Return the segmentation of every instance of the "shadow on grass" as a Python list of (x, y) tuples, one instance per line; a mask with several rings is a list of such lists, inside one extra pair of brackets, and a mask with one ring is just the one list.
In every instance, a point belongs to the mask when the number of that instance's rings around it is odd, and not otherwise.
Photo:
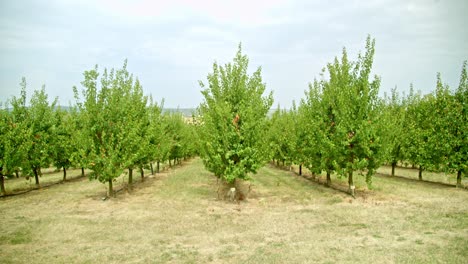
[[(447, 188), (456, 188), (456, 185), (447, 183), (432, 181), (415, 179), (397, 175), (393, 176), (389, 174), (377, 173), (373, 175), (375, 176), (384, 178), (396, 180), (402, 182), (409, 183), (413, 183), (431, 186), (437, 186)], [(463, 189), (468, 190), (468, 186), (464, 186), (460, 189)], [(404, 168), (407, 169), (411, 169), (409, 168)]]
[[(320, 182), (320, 176), (313, 177), (305, 175), (306, 174), (299, 175), (299, 173), (289, 169), (287, 166), (279, 166), (279, 167), (274, 164), (269, 163), (268, 166), (275, 169), (287, 172), (296, 177), (304, 179), (311, 183), (316, 183), (314, 184), (323, 187), (327, 189), (331, 189), (342, 193), (348, 195), (352, 197), (349, 193), (347, 186), (332, 184), (328, 186), (326, 184), (326, 180), (322, 182), (321, 180)], [(360, 189), (357, 194), (362, 191)]]
[[(38, 186), (31, 187), (26, 189), (15, 190), (4, 195), (0, 195), (0, 199), (3, 198), (16, 196), (26, 194), (30, 192), (35, 191), (47, 189), (56, 185), (61, 184), (71, 183), (80, 181), (88, 177), (89, 174), (83, 176), (81, 174), (75, 177), (68, 177), (66, 181), (61, 180), (45, 184), (41, 184)], [(172, 169), (183, 166), (191, 160), (186, 160), (188, 161), (183, 161), (179, 164), (173, 165), (170, 167), (168, 166), (162, 167), (159, 174), (166, 173)], [(132, 184), (132, 188), (142, 185), (144, 187), (143, 183), (150, 179), (156, 179), (153, 177), (146, 177), (150, 175), (145, 175), (145, 181), (136, 181)], [(124, 184), (119, 187), (114, 189), (114, 193), (116, 194), (129, 189), (128, 184)], [(42, 175), (50, 174), (53, 172), (47, 172)], [(155, 175), (159, 175), (156, 172)]]
[(0, 195), (0, 198), (4, 198), (9, 197), (20, 195), (28, 193), (32, 191), (43, 190), (59, 184), (62, 184), (76, 182), (88, 177), (85, 174), (84, 176), (80, 174), (79, 176), (67, 178), (68, 179), (64, 181), (62, 180), (50, 183), (45, 184), (41, 184), (38, 186), (32, 187), (28, 189), (18, 190), (10, 192), (4, 195)]
[(161, 166), (159, 173), (154, 170), (154, 174), (148, 173), (144, 174), (144, 178), (140, 178), (140, 173), (137, 169), (134, 175), (133, 181), (131, 187), (128, 183), (128, 178), (124, 178), (123, 180), (114, 180), (119, 183), (114, 185), (113, 192), (114, 190), (114, 197), (107, 197), (107, 191), (97, 193), (86, 196), (91, 199), (100, 200), (117, 199), (120, 197), (116, 194), (123, 193), (127, 193), (131, 194), (145, 189), (152, 186), (154, 182), (163, 179), (168, 176), (171, 170), (183, 167), (189, 164), (192, 159), (188, 159), (176, 164), (171, 166), (167, 165), (165, 166)]

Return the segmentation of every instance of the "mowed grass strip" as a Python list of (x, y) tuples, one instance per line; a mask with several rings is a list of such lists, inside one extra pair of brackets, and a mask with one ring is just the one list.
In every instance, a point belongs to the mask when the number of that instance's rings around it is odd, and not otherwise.
[(345, 194), (297, 176), (293, 173), (267, 166), (253, 176), (251, 198), (238, 204), (217, 200), (217, 180), (203, 168), (201, 159), (193, 159), (183, 165), (157, 175), (137, 184), (131, 192), (120, 192), (116, 198), (103, 201), (105, 186), (95, 181), (82, 180), (0, 200), (0, 254), (2, 263), (101, 263), (322, 263), (346, 262), (351, 263), (465, 263), (468, 258), (468, 190), (404, 181), (387, 177), (375, 177), (373, 190), (363, 190), (355, 200)]

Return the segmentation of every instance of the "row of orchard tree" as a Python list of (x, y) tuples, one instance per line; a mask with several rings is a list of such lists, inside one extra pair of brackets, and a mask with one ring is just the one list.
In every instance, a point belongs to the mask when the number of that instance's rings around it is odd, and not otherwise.
[(350, 61), (344, 49), (341, 59), (335, 58), (334, 62), (328, 64), (322, 73), (321, 79), (310, 84), (305, 96), (298, 107), (294, 106), (290, 111), (278, 109), (271, 118), (271, 127), (269, 137), (272, 159), (278, 162), (303, 165), (314, 174), (326, 173), (327, 185), (331, 184), (330, 174), (335, 173), (348, 178), (350, 194), (354, 195), (353, 175), (357, 172), (366, 177), (367, 184), (371, 184), (372, 176), (378, 167), (385, 163), (391, 164), (393, 176), (397, 163), (410, 163), (419, 166), (419, 178), (422, 179), (422, 170), (441, 171), (457, 174), (457, 185), (460, 186), (462, 174), (466, 174), (468, 163), (468, 90), (466, 61), (463, 65), (459, 86), (455, 90), (443, 84), (440, 74), (437, 75), (436, 90), (432, 93), (424, 96), (414, 92), (412, 86), (408, 95), (401, 95), (393, 88), (391, 95), (384, 98), (377, 97), (381, 80), (376, 76), (370, 79), (374, 53), (375, 41), (367, 38), (365, 53), (359, 55), (357, 60)]
[(7, 106), (0, 110), (0, 182), (2, 194), (5, 194), (4, 175), (21, 175), (27, 177), (34, 176), (36, 185), (39, 185), (39, 178), (41, 174), (41, 168), (47, 168), (52, 165), (63, 170), (63, 179), (66, 180), (66, 170), (71, 167), (81, 168), (83, 176), (86, 168), (92, 170), (89, 177), (109, 185), (108, 195), (113, 195), (113, 181), (126, 170), (128, 174), (128, 185), (133, 184), (133, 170), (139, 170), (143, 180), (144, 168), (149, 165), (153, 174), (153, 162), (157, 163), (155, 171), (159, 172), (160, 164), (167, 161), (176, 163), (183, 159), (196, 154), (197, 146), (195, 127), (186, 123), (180, 114), (162, 114), (162, 103), (156, 104), (151, 97), (144, 96), (139, 80), (129, 73), (125, 62), (121, 69), (104, 70), (100, 78), (97, 66), (93, 69), (84, 72), (84, 79), (81, 83), (84, 88), (80, 91), (74, 86), (76, 105), (67, 110), (60, 109), (56, 99), (50, 104), (44, 87), (40, 90), (36, 90), (28, 103), (26, 95), (26, 82), (24, 78), (21, 83), (21, 96), (12, 98)]
[(266, 84), (262, 82), (261, 68), (248, 75), (248, 56), (242, 55), (240, 46), (234, 61), (223, 66), (214, 63), (213, 72), (208, 75), (208, 85), (200, 83), (204, 100), (199, 108), (202, 124), (199, 135), (201, 156), (207, 169), (236, 189), (238, 180), (247, 180), (266, 162), (272, 159), (278, 163), (303, 165), (314, 174), (326, 173), (327, 185), (331, 184), (331, 175), (335, 173), (348, 179), (350, 194), (354, 196), (354, 175), (364, 175), (369, 186), (376, 169), (386, 162), (394, 167), (399, 162), (407, 162), (418, 165), (422, 169), (456, 172), (460, 186), (462, 174), (466, 174), (468, 161), (468, 119), (468, 94), (466, 61), (463, 67), (459, 88), (454, 90), (443, 84), (439, 74), (435, 93), (424, 96), (412, 90), (407, 96), (400, 96), (394, 89), (391, 95), (379, 99), (380, 77), (371, 75), (376, 41), (368, 36), (365, 51), (355, 60), (350, 60), (344, 48), (341, 57), (326, 65), (319, 78), (313, 81), (299, 105), (288, 111), (278, 109), (269, 119), (268, 112), (273, 103), (272, 94), (264, 96)]
[(462, 174), (466, 174), (468, 161), (468, 112), (468, 94), (466, 61), (463, 67), (459, 88), (454, 90), (443, 84), (439, 74), (435, 92), (425, 96), (412, 91), (406, 96), (400, 96), (394, 89), (391, 95), (379, 99), (380, 77), (371, 75), (376, 42), (368, 36), (364, 54), (360, 54), (356, 60), (349, 60), (345, 48), (342, 55), (324, 68), (320, 78), (311, 83), (304, 99), (289, 111), (278, 110), (268, 119), (268, 113), (273, 103), (272, 94), (264, 96), (266, 86), (262, 79), (260, 68), (248, 75), (248, 57), (242, 54), (240, 45), (233, 62), (222, 65), (214, 63), (213, 72), (208, 74), (207, 84), (200, 82), (204, 99), (199, 108), (197, 126), (188, 125), (178, 115), (161, 115), (162, 107), (143, 94), (141, 84), (126, 70), (126, 61), (122, 69), (104, 71), (100, 79), (97, 67), (84, 73), (81, 92), (74, 88), (77, 105), (67, 112), (57, 109), (56, 101), (49, 105), (44, 89), (35, 92), (27, 106), (25, 90), (26, 83), (23, 79), (21, 97), (11, 99), (11, 110), (1, 110), (0, 167), (1, 186), (4, 193), (3, 175), (9, 175), (21, 170), (23, 175), (34, 175), (37, 185), (41, 168), (54, 164), (65, 171), (71, 166), (92, 169), (90, 177), (109, 184), (109, 196), (113, 193), (112, 181), (128, 169), (128, 181), (132, 183), (134, 168), (142, 172), (145, 165), (184, 158), (199, 153), (206, 168), (235, 190), (241, 180), (247, 180), (269, 160), (304, 166), (315, 174), (326, 173), (328, 186), (331, 182), (330, 174), (334, 173), (348, 178), (350, 194), (354, 195), (354, 175), (365, 175), (367, 183), (371, 184), (372, 176), (378, 167), (385, 163), (391, 164), (394, 168), (398, 162), (410, 162), (424, 169), (457, 172), (459, 186)]

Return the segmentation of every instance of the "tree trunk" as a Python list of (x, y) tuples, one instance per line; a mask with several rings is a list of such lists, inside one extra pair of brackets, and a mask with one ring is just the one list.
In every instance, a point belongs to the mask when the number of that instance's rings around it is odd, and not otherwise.
[(129, 172), (128, 185), (131, 186), (133, 182), (133, 169), (131, 168), (128, 169)]
[(113, 187), (112, 179), (109, 179), (108, 182), (109, 186), (108, 184), (108, 197), (112, 197), (114, 196)]
[(299, 175), (302, 176), (302, 164), (300, 164), (299, 167)]
[(355, 198), (355, 188), (353, 180), (353, 171), (349, 171), (348, 174), (349, 191), (352, 197)]
[(391, 176), (395, 176), (395, 170), (397, 163), (398, 162), (392, 162), (391, 167), (392, 165), (392, 169)]
[(463, 171), (459, 170), (457, 172), (457, 187), (460, 188), (462, 187), (461, 180), (462, 172)]
[(151, 175), (154, 175), (153, 163), (151, 161), (150, 163)]
[(423, 181), (422, 180), (422, 177), (423, 167), (421, 166), (419, 166), (419, 171), (418, 176), (419, 180)]
[(326, 186), (329, 187), (331, 186), (331, 175), (329, 171), (327, 171), (326, 174)]
[(19, 178), (19, 172), (20, 171), (16, 170), (15, 171), (16, 178)]
[(86, 176), (85, 175), (84, 167), (82, 167), (81, 170), (82, 177)]
[(144, 171), (143, 167), (140, 167), (141, 180), (144, 181), (145, 180), (144, 175)]
[(412, 164), (411, 168), (414, 169), (416, 168), (415, 164)]
[(1, 193), (2, 195), (6, 195), (5, 187), (4, 184), (4, 180), (3, 169), (4, 168), (0, 167), (0, 187)]
[(67, 168), (63, 167), (63, 181), (66, 181), (67, 171), (66, 173), (66, 169)]
[(160, 162), (158, 159), (157, 163), (156, 172), (159, 173), (160, 173)]
[(38, 188), (40, 186), (39, 181), (39, 177), (37, 168), (33, 168), (33, 172), (35, 177), (35, 183)]
[(169, 167), (172, 167), (171, 163), (171, 159), (169, 159)]

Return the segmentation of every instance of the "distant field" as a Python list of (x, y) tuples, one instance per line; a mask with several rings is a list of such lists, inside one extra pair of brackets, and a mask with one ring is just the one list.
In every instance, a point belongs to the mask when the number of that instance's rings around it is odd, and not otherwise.
[[(66, 184), (60, 184), (16, 196), (0, 199), (0, 254), (2, 263), (230, 263), (334, 263), (338, 262), (357, 263), (466, 263), (468, 257), (468, 191), (444, 185), (390, 177), (374, 177), (374, 190), (367, 190), (361, 176), (357, 179), (357, 199), (352, 199), (349, 195), (268, 165), (255, 176), (250, 200), (240, 204), (218, 201), (216, 179), (204, 169), (200, 159), (194, 159), (178, 167), (136, 184), (132, 192), (121, 191), (116, 198), (103, 201), (107, 186), (82, 178)], [(333, 178), (334, 188), (346, 187), (345, 180)]]

